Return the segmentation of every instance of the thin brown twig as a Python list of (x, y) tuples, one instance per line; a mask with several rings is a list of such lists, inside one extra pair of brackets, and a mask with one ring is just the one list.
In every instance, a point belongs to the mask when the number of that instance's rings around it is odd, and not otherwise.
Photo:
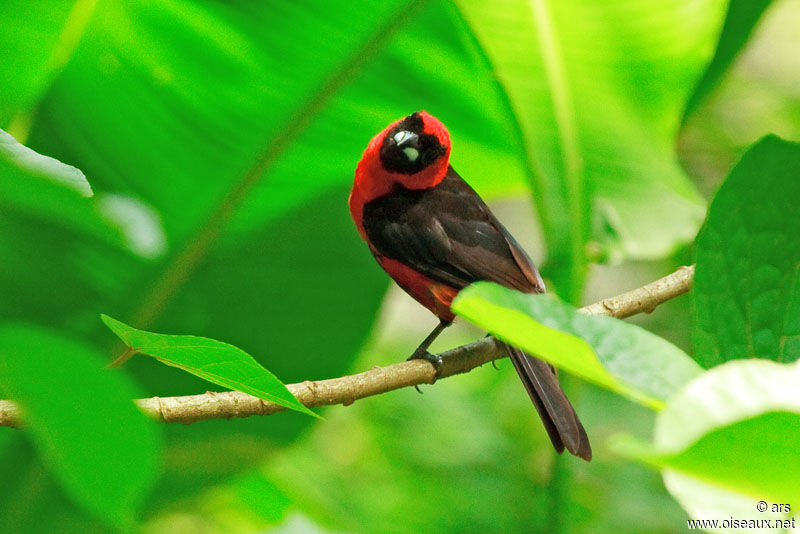
[[(435, 370), (428, 361), (413, 360), (382, 367), (377, 366), (367, 371), (353, 375), (318, 381), (306, 381), (286, 386), (308, 408), (340, 404), (348, 405), (360, 399), (415, 385), (432, 384), (435, 380)], [(156, 397), (134, 400), (143, 412), (164, 422), (181, 422), (187, 424), (202, 420), (267, 415), (286, 410), (286, 408), (237, 391), (226, 391), (174, 397)], [(694, 266), (680, 267), (676, 272), (637, 289), (581, 308), (580, 312), (592, 315), (607, 315), (622, 318), (644, 312), (650, 313), (660, 304), (689, 291), (694, 273)], [(478, 341), (452, 349), (441, 354), (443, 363), (439, 375), (439, 379), (467, 372), (486, 363), (505, 357), (507, 353), (491, 336)], [(20, 417), (18, 405), (12, 401), (0, 400), (0, 426), (18, 426)]]

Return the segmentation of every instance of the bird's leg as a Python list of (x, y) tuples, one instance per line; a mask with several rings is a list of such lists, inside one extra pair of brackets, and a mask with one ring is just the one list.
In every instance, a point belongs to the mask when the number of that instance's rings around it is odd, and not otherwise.
[(452, 323), (440, 320), (440, 322), (420, 344), (409, 359), (424, 359), (429, 360), (432, 355), (427, 350), (434, 340), (440, 335), (443, 330)]
[(451, 322), (440, 320), (440, 322), (422, 342), (414, 352), (407, 360), (420, 359), (426, 360), (431, 363), (436, 370), (437, 377), (443, 362), (441, 356), (437, 355), (431, 354), (427, 349), (443, 330), (451, 324)]

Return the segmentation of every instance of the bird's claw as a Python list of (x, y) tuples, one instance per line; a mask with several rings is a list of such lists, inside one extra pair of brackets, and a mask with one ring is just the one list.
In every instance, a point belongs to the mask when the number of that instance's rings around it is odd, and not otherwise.
[[(439, 378), (440, 372), (444, 363), (442, 358), (440, 355), (431, 353), (426, 350), (418, 350), (407, 359), (407, 361), (418, 359), (428, 361), (435, 369), (434, 381)], [(418, 387), (415, 386), (418, 392), (420, 391)]]

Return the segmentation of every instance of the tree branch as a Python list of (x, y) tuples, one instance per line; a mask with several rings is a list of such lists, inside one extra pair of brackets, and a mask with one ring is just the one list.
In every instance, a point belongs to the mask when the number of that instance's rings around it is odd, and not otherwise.
[[(434, 383), (435, 370), (431, 364), (422, 360), (411, 360), (383, 367), (377, 366), (367, 371), (353, 375), (318, 381), (306, 381), (286, 386), (299, 401), (309, 407), (314, 407), (341, 404), (346, 406), (357, 400), (410, 386)], [(202, 420), (272, 414), (287, 409), (280, 406), (237, 391), (226, 391), (176, 397), (156, 397), (134, 400), (143, 412), (164, 422), (179, 422), (187, 424)], [(622, 319), (643, 312), (650, 313), (660, 304), (689, 291), (694, 273), (694, 266), (683, 266), (672, 274), (629, 292), (583, 307), (578, 311), (592, 315), (608, 315)], [(443, 362), (439, 379), (467, 372), (474, 368), (507, 355), (493, 337), (487, 337), (478, 341), (452, 349), (441, 354)], [(14, 401), (0, 400), (0, 426), (19, 426), (19, 407)]]

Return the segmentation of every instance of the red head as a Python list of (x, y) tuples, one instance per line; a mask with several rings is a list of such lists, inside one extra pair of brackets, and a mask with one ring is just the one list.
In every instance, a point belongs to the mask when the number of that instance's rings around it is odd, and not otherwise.
[(440, 121), (425, 111), (420, 111), (392, 123), (370, 141), (356, 169), (354, 186), (350, 196), (350, 210), (359, 232), (364, 236), (362, 224), (362, 212), (364, 204), (389, 193), (398, 185), (408, 189), (424, 189), (435, 186), (443, 179), (449, 166), (450, 140), (448, 131)]

